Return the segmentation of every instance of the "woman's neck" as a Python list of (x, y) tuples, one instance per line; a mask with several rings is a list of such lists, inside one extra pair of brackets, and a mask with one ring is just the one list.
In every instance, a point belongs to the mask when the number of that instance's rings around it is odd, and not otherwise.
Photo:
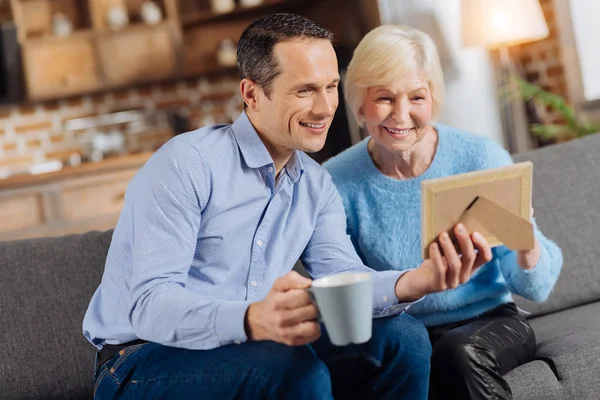
[(423, 174), (430, 166), (435, 156), (438, 143), (438, 132), (431, 126), (431, 130), (418, 142), (414, 144), (411, 148), (401, 152), (394, 152), (390, 151), (383, 146), (377, 144), (374, 140), (370, 140), (367, 147), (370, 156), (375, 165), (381, 173), (394, 179), (403, 180), (415, 178)]

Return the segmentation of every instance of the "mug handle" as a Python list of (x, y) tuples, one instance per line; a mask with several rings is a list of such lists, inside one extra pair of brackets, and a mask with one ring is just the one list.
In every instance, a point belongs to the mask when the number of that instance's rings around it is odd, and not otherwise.
[(314, 291), (311, 287), (305, 289), (309, 295), (313, 304), (317, 307), (318, 314), (316, 319), (314, 319), (320, 323), (323, 323), (323, 319), (322, 319), (318, 305), (315, 298)]

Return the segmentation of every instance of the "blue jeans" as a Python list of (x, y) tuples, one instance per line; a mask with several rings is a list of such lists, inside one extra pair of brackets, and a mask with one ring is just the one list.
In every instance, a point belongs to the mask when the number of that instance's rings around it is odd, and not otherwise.
[(338, 347), (331, 344), (325, 331), (320, 339), (310, 345), (292, 347), (270, 341), (250, 342), (239, 345), (229, 345), (210, 350), (190, 350), (163, 346), (155, 343), (146, 343), (128, 347), (105, 363), (98, 372), (94, 389), (94, 399), (306, 399), (416, 399), (427, 399), (430, 367), (431, 347), (425, 327), (406, 313), (398, 316), (373, 320), (373, 332), (371, 340), (364, 344)]

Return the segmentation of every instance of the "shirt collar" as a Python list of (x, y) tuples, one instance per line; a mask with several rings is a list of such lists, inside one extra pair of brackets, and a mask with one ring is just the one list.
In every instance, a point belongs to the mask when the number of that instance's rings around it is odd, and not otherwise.
[(302, 175), (304, 171), (303, 164), (301, 158), (300, 151), (295, 150), (289, 160), (285, 167), (284, 167), (292, 183), (296, 183)]
[[(267, 150), (244, 110), (231, 126), (234, 136), (244, 160), (248, 167), (253, 168), (258, 168), (273, 164), (273, 159)], [(293, 183), (296, 183), (300, 178), (303, 172), (303, 166), (299, 152), (295, 150), (284, 168)]]

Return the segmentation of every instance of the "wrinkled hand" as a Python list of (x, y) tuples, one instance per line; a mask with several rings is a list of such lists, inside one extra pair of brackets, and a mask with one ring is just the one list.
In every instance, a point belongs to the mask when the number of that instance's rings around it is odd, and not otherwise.
[(396, 285), (396, 295), (400, 301), (414, 301), (427, 294), (433, 293), (455, 288), (460, 284), (467, 282), (474, 271), (482, 265), (490, 261), (492, 257), (491, 249), (486, 239), (480, 234), (476, 232), (470, 236), (463, 224), (457, 224), (453, 229), (460, 248), (460, 257), (448, 233), (444, 232), (439, 236), (439, 242), (441, 246), (436, 242), (432, 243), (429, 247), (430, 258), (426, 260), (416, 269), (405, 273), (398, 281)]
[(277, 279), (264, 300), (250, 305), (246, 314), (245, 327), (249, 340), (270, 340), (292, 346), (304, 345), (312, 342), (319, 338), (321, 333), (319, 325), (317, 321), (318, 311), (306, 290), (311, 284), (311, 280), (304, 277), (292, 270), (287, 274)]
[[(537, 264), (541, 255), (540, 245), (537, 239), (538, 238), (534, 238), (534, 248), (530, 250), (517, 250), (517, 262), (520, 267), (525, 270), (533, 269)], [(531, 211), (531, 218), (534, 214), (534, 210), (532, 206)]]

